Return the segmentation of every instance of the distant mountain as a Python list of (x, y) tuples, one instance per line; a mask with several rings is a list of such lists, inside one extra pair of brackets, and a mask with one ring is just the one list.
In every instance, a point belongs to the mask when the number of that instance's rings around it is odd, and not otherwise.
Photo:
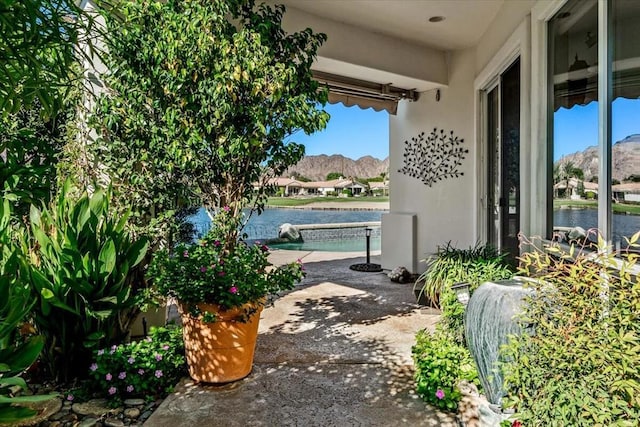
[[(612, 172), (612, 178), (622, 182), (628, 177), (633, 174), (640, 175), (640, 134), (634, 134), (614, 144), (612, 148), (612, 159), (613, 163)], [(593, 176), (597, 176), (599, 164), (598, 157), (598, 147), (592, 146), (582, 151), (565, 156), (555, 164), (572, 161), (574, 166), (583, 170), (585, 180), (589, 181)]]
[(314, 180), (324, 180), (329, 173), (334, 172), (340, 173), (345, 177), (373, 178), (379, 176), (384, 172), (388, 174), (389, 164), (389, 159), (380, 160), (370, 156), (365, 156), (355, 160), (339, 155), (315, 155), (313, 156), (306, 156), (297, 164), (286, 171), (283, 176), (287, 177), (296, 176), (302, 176)]

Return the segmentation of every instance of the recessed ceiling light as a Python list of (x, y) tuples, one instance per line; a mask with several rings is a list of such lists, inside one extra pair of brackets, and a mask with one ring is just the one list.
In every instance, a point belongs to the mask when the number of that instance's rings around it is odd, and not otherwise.
[(429, 22), (434, 23), (440, 22), (445, 20), (445, 17), (441, 16), (433, 16), (428, 19)]

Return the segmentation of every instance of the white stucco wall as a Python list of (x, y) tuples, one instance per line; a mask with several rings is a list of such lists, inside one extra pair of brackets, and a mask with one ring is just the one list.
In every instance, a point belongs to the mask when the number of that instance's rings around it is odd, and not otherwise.
[[(420, 260), (435, 252), (438, 246), (450, 241), (461, 248), (475, 243), (476, 237), (474, 230), (475, 207), (475, 164), (474, 160), (476, 153), (474, 137), (474, 93), (473, 89), (475, 61), (475, 48), (450, 54), (450, 84), (448, 88), (440, 89), (440, 101), (436, 101), (436, 91), (424, 92), (419, 101), (414, 103), (400, 102), (397, 116), (390, 116), (390, 213), (417, 213), (416, 234), (416, 255)], [(464, 146), (469, 150), (460, 168), (464, 175), (458, 178), (452, 178), (437, 182), (429, 187), (419, 180), (398, 172), (403, 165), (404, 142), (424, 131), (427, 135), (434, 128), (442, 129), (446, 132), (453, 131), (456, 136), (464, 139)], [(397, 239), (399, 236), (391, 236), (383, 234), (383, 239)], [(424, 263), (418, 263), (418, 271), (424, 270)], [(408, 259), (406, 265), (413, 265)]]
[[(478, 102), (477, 78), (503, 59), (506, 44), (514, 44), (523, 55), (521, 62), (523, 83), (521, 134), (521, 185), (529, 185), (531, 170), (537, 170), (529, 164), (530, 140), (529, 94), (530, 66), (529, 16), (534, 5), (547, 0), (506, 1), (492, 24), (474, 47), (449, 53), (449, 83), (447, 88), (441, 89), (441, 99), (437, 103), (434, 91), (422, 93), (420, 100), (414, 103), (400, 102), (397, 116), (390, 116), (390, 212), (416, 214), (416, 257), (421, 260), (436, 252), (438, 247), (450, 241), (457, 247), (467, 247), (473, 245), (482, 238), (482, 228), (478, 225), (483, 219), (481, 198), (483, 194), (482, 182), (486, 173), (485, 164), (481, 159), (485, 150), (480, 137), (481, 109)], [(404, 141), (423, 131), (429, 132), (435, 127), (448, 131), (453, 130), (456, 135), (464, 139), (469, 152), (462, 165), (463, 177), (444, 180), (436, 183), (430, 188), (418, 180), (398, 172), (403, 163)], [(383, 231), (383, 247), (389, 248), (387, 238), (399, 240), (397, 235), (385, 235)], [(406, 266), (412, 265), (411, 255), (407, 254)], [(418, 272), (424, 271), (425, 263), (418, 263)], [(528, 223), (528, 212), (521, 220)], [(528, 197), (528, 191), (522, 195)]]

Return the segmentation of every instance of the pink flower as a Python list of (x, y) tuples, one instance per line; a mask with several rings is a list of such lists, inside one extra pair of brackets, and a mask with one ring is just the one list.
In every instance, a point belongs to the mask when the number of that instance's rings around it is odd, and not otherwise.
[(117, 389), (113, 386), (108, 389), (109, 396), (110, 395), (112, 395), (116, 393), (117, 391)]
[(139, 375), (143, 375), (145, 373), (144, 369), (138, 369), (138, 371), (137, 371)]
[(126, 377), (126, 372), (120, 372), (118, 376), (119, 379), (125, 379)]
[(116, 353), (115, 352), (117, 348), (116, 345), (112, 345), (111, 349), (110, 350), (110, 354)]
[(225, 212), (230, 212), (231, 208), (228, 206), (224, 206), (223, 209)]
[(225, 276), (226, 273), (223, 271), (221, 271), (217, 274), (221, 277)]
[(438, 389), (435, 394), (436, 397), (440, 400), (442, 400), (445, 396), (444, 390)]
[(107, 381), (111, 381), (112, 379), (112, 375), (109, 373), (108, 372), (105, 376), (105, 378)]
[(263, 252), (267, 252), (269, 251), (269, 247), (266, 245), (262, 245), (261, 247), (261, 251)]
[(189, 254), (187, 250), (186, 249), (183, 253), (183, 257), (188, 258), (189, 256)]
[(165, 345), (161, 348), (166, 351), (169, 350), (170, 346), (169, 348), (169, 345)]
[(92, 372), (97, 370), (98, 368), (98, 367), (97, 363), (93, 363), (90, 365), (90, 369)]
[(237, 287), (233, 286), (229, 289), (229, 292), (233, 294), (237, 294), (238, 292), (238, 291)]
[(207, 267), (206, 266), (202, 266), (200, 269), (201, 272), (203, 273), (207, 271)]
[(214, 244), (215, 247), (219, 247), (221, 244), (222, 243), (218, 240), (214, 240), (213, 244)]
[(162, 359), (162, 355), (160, 354), (155, 354), (155, 357), (156, 361), (161, 361)]
[(98, 349), (97, 355), (99, 356), (103, 355), (105, 350), (104, 349), (100, 349), (99, 351)]
[(129, 385), (126, 387), (126, 391), (129, 393), (133, 392), (134, 388), (134, 386), (133, 385)]
[(163, 376), (163, 374), (162, 370), (156, 370), (154, 376), (155, 374), (155, 377), (159, 378)]
[(66, 399), (68, 401), (72, 401), (74, 400), (74, 396), (71, 394), (69, 394)]
[(132, 364), (136, 361), (135, 360), (133, 357), (129, 357), (128, 359), (128, 363), (131, 364)]

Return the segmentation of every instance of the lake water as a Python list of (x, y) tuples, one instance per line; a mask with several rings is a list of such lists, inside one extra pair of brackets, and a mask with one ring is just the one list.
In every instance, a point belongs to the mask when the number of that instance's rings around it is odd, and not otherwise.
[[(250, 219), (245, 229), (249, 240), (264, 240), (277, 237), (279, 226), (284, 223), (290, 223), (295, 225), (381, 221), (381, 215), (386, 211), (328, 210), (294, 209), (267, 209), (260, 215), (254, 214)], [(315, 235), (305, 241), (305, 245), (295, 244), (282, 245), (283, 249), (347, 251), (365, 251), (365, 245), (364, 228), (357, 229), (337, 230), (334, 234), (326, 233), (324, 240)], [(597, 209), (559, 209), (554, 211), (554, 226), (579, 226), (585, 229), (597, 228)], [(629, 237), (640, 230), (640, 216), (614, 214), (613, 219), (614, 243), (619, 241), (623, 243), (622, 235)], [(190, 219), (195, 224), (198, 231), (203, 232), (209, 228), (210, 222), (203, 208), (202, 209)], [(380, 250), (380, 229), (374, 229), (371, 240), (371, 250)]]
[[(381, 221), (381, 215), (387, 211), (379, 210), (322, 210), (276, 208), (278, 209), (266, 209), (261, 215), (253, 214), (244, 230), (247, 235), (247, 240), (265, 240), (278, 237), (278, 232), (280, 224), (289, 223), (294, 225), (311, 224), (350, 223)], [(331, 251), (364, 251), (366, 247), (365, 228), (361, 228), (320, 231), (302, 231), (305, 243), (278, 244), (272, 246), (283, 249)], [(199, 232), (204, 232), (210, 227), (210, 220), (202, 208), (191, 220)], [(370, 243), (372, 251), (380, 250), (380, 228), (373, 230)]]
[[(597, 209), (558, 209), (554, 211), (554, 226), (561, 226), (572, 227), (579, 226), (586, 230), (594, 228), (598, 228), (598, 224)], [(630, 237), (640, 230), (640, 216), (636, 215), (632, 215), (614, 214), (612, 218), (612, 226), (613, 236), (612, 241), (615, 245), (618, 241), (625, 247), (623, 236)]]

